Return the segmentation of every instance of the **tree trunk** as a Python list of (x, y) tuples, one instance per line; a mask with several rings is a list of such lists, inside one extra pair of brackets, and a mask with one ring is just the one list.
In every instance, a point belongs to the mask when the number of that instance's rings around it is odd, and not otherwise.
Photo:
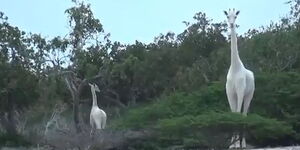
[(7, 94), (8, 106), (8, 110), (4, 115), (3, 113), (1, 117), (0, 115), (0, 122), (2, 126), (3, 126), (6, 131), (7, 134), (11, 135), (15, 135), (17, 134), (16, 125), (14, 119), (14, 102), (10, 92), (9, 90)]
[(74, 103), (73, 104), (73, 114), (75, 126), (77, 133), (80, 133), (81, 131), (81, 129), (79, 119), (79, 95), (76, 95), (79, 93), (76, 93), (75, 97), (73, 99)]
[(79, 121), (79, 95), (78, 91), (73, 82), (70, 78), (72, 77), (66, 77), (65, 80), (68, 88), (72, 96), (73, 104), (73, 116), (76, 132), (79, 133), (81, 132), (80, 122)]
[(4, 117), (3, 116), (0, 120), (1, 125), (3, 126), (5, 130), (8, 135), (17, 135), (17, 132), (15, 123), (13, 119), (13, 115), (9, 113), (8, 114), (8, 115)]

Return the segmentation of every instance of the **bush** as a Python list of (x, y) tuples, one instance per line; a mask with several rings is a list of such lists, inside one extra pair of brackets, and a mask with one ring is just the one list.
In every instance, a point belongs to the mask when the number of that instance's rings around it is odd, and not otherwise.
[[(297, 103), (279, 103), (285, 99), (277, 94), (285, 94), (284, 89), (291, 89), (285, 97), (288, 101), (294, 101), (295, 95), (290, 94), (299, 87), (293, 83), (298, 79), (298, 75), (293, 73), (273, 75), (263, 74), (257, 76), (257, 89), (251, 107), (252, 113), (246, 117), (242, 115), (230, 112), (225, 92), (224, 83), (218, 82), (212, 83), (208, 86), (199, 90), (190, 93), (180, 92), (175, 92), (169, 95), (165, 95), (150, 104), (130, 109), (123, 117), (123, 119), (118, 120), (114, 123), (115, 127), (124, 128), (153, 129), (159, 133), (158, 143), (165, 146), (169, 146), (177, 142), (188, 147), (192, 146), (207, 148), (223, 148), (229, 145), (233, 133), (245, 131), (249, 143), (256, 145), (282, 145), (294, 143), (298, 136), (298, 129), (297, 125), (299, 119), (281, 112), (282, 109), (286, 112), (292, 112), (296, 115), (298, 110), (296, 106), (290, 106)], [(286, 82), (292, 87), (283, 86)], [(294, 81), (287, 81), (293, 77)], [(290, 110), (285, 110), (285, 108), (294, 108)], [(274, 101), (273, 105), (268, 103)], [(272, 91), (265, 92), (267, 89)], [(274, 109), (274, 107), (279, 109)]]
[(155, 125), (159, 119), (172, 118), (180, 116), (189, 115), (196, 115), (208, 111), (212, 110), (219, 111), (225, 111), (223, 110), (230, 111), (228, 106), (224, 88), (222, 83), (217, 82), (212, 84), (208, 87), (203, 88), (197, 91), (193, 92), (189, 94), (184, 92), (175, 92), (169, 95), (164, 95), (160, 98), (150, 104), (132, 109), (130, 109), (124, 117), (120, 120), (115, 123), (115, 126), (120, 127), (126, 127), (124, 128), (131, 127), (138, 128), (147, 126), (147, 127)]
[(15, 135), (0, 133), (0, 145), (3, 146), (11, 147), (14, 146), (26, 146), (26, 147), (31, 145), (31, 143), (25, 139), (26, 138), (20, 135)]
[(286, 138), (286, 136), (292, 135), (294, 132), (291, 126), (284, 122), (278, 121), (274, 119), (270, 119), (262, 117), (258, 115), (253, 114), (246, 117), (240, 114), (228, 112), (212, 112), (214, 111), (195, 116), (185, 116), (168, 119), (164, 119), (159, 121), (157, 126), (161, 133), (161, 136), (171, 137), (177, 137), (177, 140), (181, 140), (185, 144), (190, 145), (190, 141), (194, 141), (192, 143), (202, 147), (211, 148), (216, 148), (218, 149), (228, 147), (233, 133), (239, 133), (245, 131), (247, 136), (251, 143), (256, 145), (259, 144), (266, 143), (266, 141), (277, 140)]

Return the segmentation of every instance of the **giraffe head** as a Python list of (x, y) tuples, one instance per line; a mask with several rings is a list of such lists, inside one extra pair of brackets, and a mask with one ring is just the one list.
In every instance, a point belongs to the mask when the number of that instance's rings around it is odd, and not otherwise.
[(224, 11), (225, 15), (227, 16), (227, 20), (230, 26), (230, 28), (233, 28), (235, 24), (235, 21), (240, 11), (236, 11), (234, 8), (233, 10), (229, 9), (228, 13), (227, 11)]
[(90, 84), (88, 85), (92, 87), (91, 88), (97, 92), (101, 92), (100, 91), (99, 87), (95, 84), (88, 83)]

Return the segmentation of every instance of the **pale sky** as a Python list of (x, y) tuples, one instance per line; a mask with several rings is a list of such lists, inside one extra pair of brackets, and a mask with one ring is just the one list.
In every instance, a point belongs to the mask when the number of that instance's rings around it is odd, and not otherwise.
[[(257, 28), (263, 25), (267, 25), (272, 21), (276, 22), (282, 17), (286, 16), (290, 10), (289, 5), (283, 4), (289, 0), (202, 0), (86, 0), (91, 4), (92, 10), (96, 18), (100, 19), (106, 33), (111, 33), (111, 41), (119, 41), (124, 44), (134, 43), (137, 40), (146, 43), (152, 42), (155, 36), (157, 36), (161, 33), (167, 33), (169, 30), (178, 34), (184, 31), (185, 26), (181, 21), (193, 21), (192, 17), (198, 12), (205, 12), (209, 18), (216, 22), (224, 21), (226, 18), (222, 11), (231, 8), (235, 8), (241, 11), (236, 22), (240, 26), (237, 32), (241, 34), (252, 28)], [(46, 37), (65, 36), (69, 31), (68, 27), (67, 16), (63, 11), (73, 6), (71, 0), (1, 0), (0, 11), (4, 12), (8, 17), (11, 24), (18, 27), (26, 32), (39, 33)]]

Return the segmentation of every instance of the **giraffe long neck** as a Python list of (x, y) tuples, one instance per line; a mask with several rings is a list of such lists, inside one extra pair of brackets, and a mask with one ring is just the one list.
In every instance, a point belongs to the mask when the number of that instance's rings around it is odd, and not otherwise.
[(93, 101), (93, 106), (98, 106), (97, 103), (97, 98), (95, 90), (92, 88), (91, 89)]
[(229, 66), (233, 69), (240, 69), (238, 68), (243, 67), (243, 64), (241, 60), (240, 59), (237, 46), (237, 39), (235, 30), (235, 26), (234, 24), (232, 28), (231, 26), (231, 66)]

